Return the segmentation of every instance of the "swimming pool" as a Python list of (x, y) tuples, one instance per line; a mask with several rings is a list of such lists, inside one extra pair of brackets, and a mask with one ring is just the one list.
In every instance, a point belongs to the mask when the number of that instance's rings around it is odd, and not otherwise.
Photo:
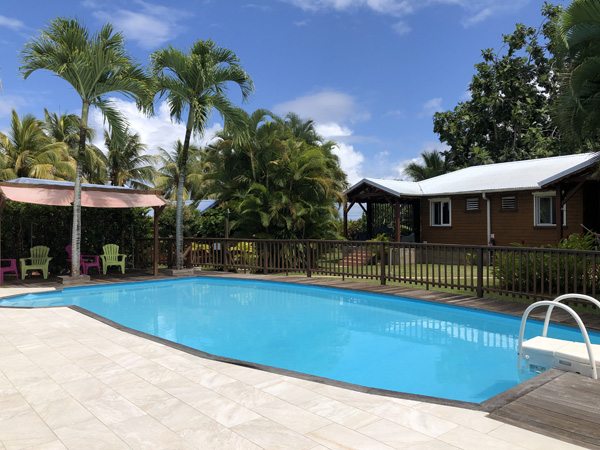
[[(202, 277), (115, 285), (69, 288), (61, 292), (34, 294), (2, 300), (0, 306), (43, 306), (76, 305), (128, 327), (215, 355), (294, 371), (368, 387), (479, 403), (523, 381), (516, 369), (516, 350), (520, 318), (397, 297), (328, 288), (259, 281), (224, 279)], [(582, 341), (579, 330), (553, 325), (549, 336)], [(527, 338), (541, 333), (542, 323), (532, 322), (527, 326)], [(600, 333), (590, 333), (591, 342), (600, 343)]]

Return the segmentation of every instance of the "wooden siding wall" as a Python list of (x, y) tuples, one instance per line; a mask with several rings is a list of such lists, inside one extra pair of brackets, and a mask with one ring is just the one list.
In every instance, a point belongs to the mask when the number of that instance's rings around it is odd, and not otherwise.
[[(555, 226), (543, 227), (534, 227), (534, 200), (533, 191), (492, 193), (487, 195), (491, 202), (491, 233), (495, 235), (495, 245), (502, 246), (524, 242), (525, 246), (532, 247), (556, 243), (557, 233)], [(425, 198), (421, 200), (422, 222), (422, 242), (469, 245), (487, 245), (487, 232), (486, 201), (479, 195), (471, 195), (451, 196), (451, 227), (430, 227), (430, 201)], [(583, 220), (583, 190), (579, 190), (567, 203), (567, 220), (563, 233), (565, 237), (569, 234), (583, 231), (581, 224)], [(501, 210), (501, 199), (508, 196), (516, 196), (516, 210), (511, 211)], [(479, 211), (466, 211), (466, 199), (479, 198)]]

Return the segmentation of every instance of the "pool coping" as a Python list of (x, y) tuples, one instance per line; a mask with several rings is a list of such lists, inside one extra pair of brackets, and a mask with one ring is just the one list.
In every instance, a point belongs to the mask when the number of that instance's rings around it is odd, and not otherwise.
[[(35, 307), (6, 306), (0, 305), (0, 308), (27, 309), (68, 308), (120, 331), (146, 339), (201, 358), (258, 370), (279, 375), (286, 376), (363, 393), (406, 400), (424, 402), (491, 413), (505, 406), (555, 379), (564, 372), (558, 369), (551, 369), (541, 374), (523, 382), (480, 403), (470, 402), (370, 387), (331, 379), (261, 364), (219, 356), (199, 350), (125, 326), (76, 305), (66, 305)], [(265, 280), (263, 276), (235, 276), (238, 274), (223, 274), (217, 275), (205, 273), (204, 274), (180, 278), (197, 278), (206, 277), (218, 279), (222, 278), (256, 280), (266, 282), (279, 282), (315, 286), (331, 289), (337, 289), (403, 297), (408, 294), (404, 291), (397, 294), (386, 292), (379, 292), (375, 289), (369, 289), (370, 285), (356, 283), (360, 289), (353, 289), (349, 287), (331, 286), (309, 283), (296, 283), (292, 280), (277, 276)], [(409, 297), (415, 300), (495, 313), (517, 316), (517, 314), (467, 306), (430, 299)], [(92, 287), (89, 285), (79, 286), (61, 287), (44, 292), (62, 291), (74, 287)], [(9, 298), (28, 294), (20, 293), (1, 298)], [(439, 293), (445, 296), (462, 297), (458, 295)], [(147, 282), (147, 281), (125, 281), (130, 283)], [(561, 321), (551, 322), (564, 325)], [(431, 294), (436, 291), (424, 291)], [(540, 320), (532, 316), (531, 320)]]

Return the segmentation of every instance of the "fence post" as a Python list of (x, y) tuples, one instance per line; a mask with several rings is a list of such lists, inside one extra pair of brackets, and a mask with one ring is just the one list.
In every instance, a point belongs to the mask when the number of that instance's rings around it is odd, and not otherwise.
[(312, 274), (311, 271), (311, 249), (310, 244), (307, 240), (305, 242), (306, 261), (307, 267), (307, 277), (310, 278)]
[(228, 271), (227, 258), (228, 246), (228, 242), (226, 239), (222, 241), (222, 243), (221, 247), (222, 253), (223, 271), (226, 272)]
[(267, 242), (265, 241), (263, 241), (263, 274), (268, 274), (268, 266), (267, 247)]
[(483, 297), (483, 248), (479, 247), (476, 252), (477, 268), (477, 297), (479, 298)]
[(386, 283), (386, 276), (385, 272), (386, 268), (385, 256), (385, 246), (384, 242), (381, 242), (380, 249), (380, 262), (381, 260), (380, 267), (381, 272), (380, 275), (381, 285), (385, 285)]

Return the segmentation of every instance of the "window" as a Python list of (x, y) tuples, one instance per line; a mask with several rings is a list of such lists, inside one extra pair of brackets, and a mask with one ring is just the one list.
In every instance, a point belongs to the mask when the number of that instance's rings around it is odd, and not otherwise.
[(479, 211), (479, 199), (477, 198), (470, 198), (466, 199), (466, 211)]
[(501, 209), (504, 210), (516, 210), (516, 197), (514, 196), (511, 196), (507, 197), (502, 197), (501, 202)]
[[(534, 194), (534, 217), (536, 226), (552, 226), (556, 225), (556, 198), (555, 194), (547, 193), (543, 193), (541, 194)], [(563, 226), (566, 225), (566, 204), (562, 209), (562, 218)]]
[(430, 201), (430, 226), (451, 226), (451, 204), (450, 199), (434, 199)]

